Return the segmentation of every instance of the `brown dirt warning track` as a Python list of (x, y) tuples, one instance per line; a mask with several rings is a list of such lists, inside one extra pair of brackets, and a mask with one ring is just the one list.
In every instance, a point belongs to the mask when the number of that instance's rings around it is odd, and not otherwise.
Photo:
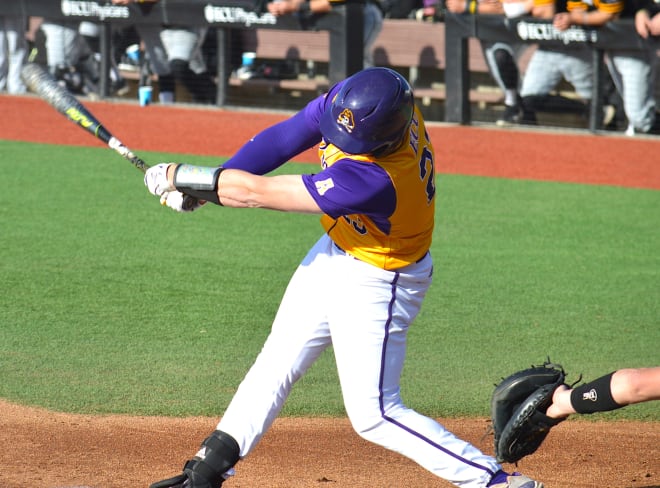
[[(0, 400), (0, 488), (43, 488), (78, 487), (108, 488), (145, 487), (157, 479), (178, 473), (184, 461), (196, 451), (201, 440), (216, 426), (217, 418), (172, 418), (72, 415), (21, 406)], [(446, 173), (634, 187), (660, 190), (660, 138), (631, 138), (570, 133), (506, 130), (431, 124), (429, 131), (436, 148), (439, 173)], [(451, 486), (404, 458), (363, 441), (352, 430), (347, 419), (280, 418), (251, 455), (237, 466), (237, 476), (223, 486), (234, 488), (426, 488)], [(545, 482), (547, 488), (660, 488), (660, 423), (620, 421), (610, 422), (572, 419), (557, 426), (537, 453), (520, 461), (518, 469)], [(143, 108), (131, 103), (84, 102), (105, 126), (134, 150), (226, 156), (261, 129), (286, 116), (245, 111), (154, 106)], [(103, 145), (37, 98), (0, 96), (0, 139), (75, 145)], [(443, 425), (488, 453), (492, 453), (492, 437), (484, 437), (488, 419), (438, 419)], [(297, 160), (315, 163), (316, 155), (310, 150)]]

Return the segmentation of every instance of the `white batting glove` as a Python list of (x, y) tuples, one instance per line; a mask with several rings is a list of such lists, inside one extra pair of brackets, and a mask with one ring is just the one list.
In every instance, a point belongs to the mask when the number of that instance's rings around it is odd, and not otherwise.
[(184, 194), (175, 190), (173, 191), (167, 191), (162, 194), (160, 199), (161, 205), (164, 205), (178, 212), (191, 212), (202, 206), (204, 204), (199, 202), (196, 198), (184, 195)]
[(151, 167), (146, 172), (144, 178), (144, 182), (150, 193), (156, 196), (162, 196), (164, 193), (174, 191), (175, 189), (169, 182), (167, 178), (167, 170), (169, 166), (169, 163), (162, 163)]

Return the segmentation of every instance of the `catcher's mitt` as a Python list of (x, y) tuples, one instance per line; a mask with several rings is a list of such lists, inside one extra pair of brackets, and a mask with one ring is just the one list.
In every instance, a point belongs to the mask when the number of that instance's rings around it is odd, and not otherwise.
[(496, 387), (493, 393), (491, 403), (492, 430), (494, 434), (494, 444), (495, 456), (498, 462), (515, 463), (525, 456), (534, 453), (540, 446), (552, 428), (564, 419), (552, 419), (544, 414), (552, 402), (552, 395), (556, 388), (564, 383), (566, 375), (561, 365), (553, 364), (548, 360), (544, 364), (519, 371), (503, 379)]

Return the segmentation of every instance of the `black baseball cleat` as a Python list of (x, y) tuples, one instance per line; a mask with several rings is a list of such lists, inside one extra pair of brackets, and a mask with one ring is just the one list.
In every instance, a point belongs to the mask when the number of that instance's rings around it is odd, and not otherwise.
[[(221, 478), (212, 483), (207, 480), (195, 475), (188, 470), (188, 468), (183, 468), (187, 470), (176, 476), (152, 483), (148, 488), (220, 488), (225, 480)], [(189, 478), (187, 473), (190, 473), (195, 481), (193, 481)], [(189, 461), (186, 465), (187, 466), (191, 465)]]
[(505, 105), (505, 109), (501, 117), (497, 118), (496, 125), (501, 126), (505, 126), (516, 125), (521, 123), (522, 111), (520, 105), (516, 104), (517, 105)]
[(650, 129), (646, 132), (647, 134), (656, 135), (660, 135), (660, 112), (656, 112), (656, 114), (654, 122)]
[(187, 461), (182, 469), (182, 473), (176, 476), (153, 483), (149, 488), (219, 488), (223, 483), (225, 479), (223, 475), (237, 463), (240, 457), (240, 452), (238, 444), (235, 439), (225, 432), (216, 430), (204, 440), (198, 453), (194, 458)]
[(188, 488), (188, 477), (182, 473), (182, 474), (163, 480), (151, 484), (149, 488)]

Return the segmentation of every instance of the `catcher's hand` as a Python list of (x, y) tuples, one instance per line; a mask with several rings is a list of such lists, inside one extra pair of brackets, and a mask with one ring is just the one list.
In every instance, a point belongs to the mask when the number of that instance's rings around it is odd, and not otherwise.
[(495, 456), (498, 462), (515, 463), (525, 456), (534, 453), (546, 438), (551, 428), (565, 419), (552, 419), (545, 414), (552, 401), (552, 396), (555, 389), (564, 383), (566, 375), (561, 365), (553, 364), (548, 360), (544, 364), (519, 371), (505, 378), (497, 385), (492, 395), (491, 406), (492, 428), (494, 435), (494, 444)]

